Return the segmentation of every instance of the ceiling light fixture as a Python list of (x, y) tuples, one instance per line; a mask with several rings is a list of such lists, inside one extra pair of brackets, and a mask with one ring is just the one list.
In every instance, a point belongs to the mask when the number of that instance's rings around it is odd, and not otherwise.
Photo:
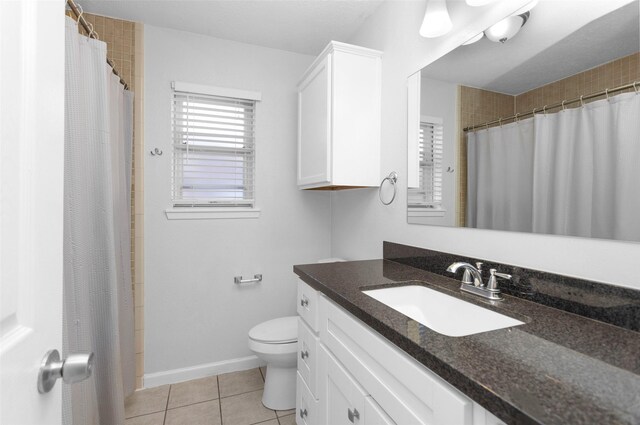
[(503, 43), (515, 36), (526, 23), (530, 16), (530, 12), (528, 11), (521, 14), (508, 17), (488, 28), (484, 33), (488, 39), (494, 42), (498, 42)]
[(422, 37), (429, 38), (435, 38), (447, 34), (452, 28), (452, 23), (446, 5), (446, 0), (429, 0), (427, 6), (422, 25), (419, 32)]
[(466, 0), (467, 5), (474, 7), (484, 6), (494, 2), (497, 0)]

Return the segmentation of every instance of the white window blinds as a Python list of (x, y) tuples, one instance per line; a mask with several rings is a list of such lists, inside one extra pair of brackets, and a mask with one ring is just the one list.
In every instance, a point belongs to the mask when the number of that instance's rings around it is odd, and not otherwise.
[(184, 206), (197, 207), (202, 206), (253, 207), (255, 191), (255, 109), (256, 99), (250, 99), (227, 97), (228, 89), (221, 89), (226, 96), (210, 94), (213, 90), (203, 90), (196, 92), (198, 86), (174, 83), (172, 112), (173, 146), (172, 198), (174, 206)]
[(436, 209), (442, 208), (442, 196), (443, 174), (442, 170), (443, 154), (443, 126), (441, 122), (433, 122), (421, 121), (419, 135), (419, 188), (409, 188), (408, 199), (409, 207), (420, 207)]

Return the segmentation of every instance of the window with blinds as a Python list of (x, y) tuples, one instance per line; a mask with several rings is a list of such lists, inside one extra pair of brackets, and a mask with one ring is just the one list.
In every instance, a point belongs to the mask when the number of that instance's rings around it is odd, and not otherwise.
[[(234, 90), (227, 89), (203, 88), (197, 93), (198, 88), (191, 85), (174, 83), (172, 107), (173, 152), (172, 193), (173, 205), (177, 207), (254, 207), (255, 191), (255, 114), (256, 98), (249, 99), (226, 96)], [(219, 92), (225, 95), (210, 94)]]
[(419, 188), (409, 188), (408, 199), (408, 203), (410, 207), (419, 207), (435, 209), (442, 209), (442, 199), (443, 173), (442, 169), (443, 155), (443, 127), (442, 123), (430, 122), (421, 121), (419, 133)]

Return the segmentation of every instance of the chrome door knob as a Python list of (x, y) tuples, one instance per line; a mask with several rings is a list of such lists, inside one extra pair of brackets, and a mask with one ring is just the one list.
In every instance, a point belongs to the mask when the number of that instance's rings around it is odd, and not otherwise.
[(57, 379), (62, 378), (64, 382), (70, 384), (82, 381), (91, 377), (94, 360), (94, 353), (84, 354), (76, 354), (68, 356), (65, 360), (61, 361), (59, 351), (54, 349), (47, 352), (42, 361), (38, 376), (37, 388), (39, 393), (43, 394), (49, 392), (55, 385)]

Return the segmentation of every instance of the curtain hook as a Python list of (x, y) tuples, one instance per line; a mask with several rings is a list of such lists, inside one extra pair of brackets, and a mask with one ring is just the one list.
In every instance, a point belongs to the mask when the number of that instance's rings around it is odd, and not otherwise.
[(581, 95), (580, 97), (580, 101), (581, 107), (584, 107), (585, 105), (583, 99), (584, 95)]
[(485, 128), (488, 132), (489, 127), (489, 123), (487, 121), (485, 124)]
[(537, 108), (534, 108), (532, 113), (533, 115), (534, 118), (536, 113)]
[(606, 100), (609, 101), (609, 98), (608, 89), (605, 89)]
[(516, 124), (519, 120), (519, 113), (516, 113), (515, 118), (515, 119)]
[(563, 100), (561, 106), (562, 104), (562, 109), (564, 112), (565, 108), (565, 104), (566, 100)]
[(545, 116), (547, 115), (547, 111), (546, 110), (548, 105), (544, 105), (543, 110), (543, 112)]
[(633, 86), (635, 92), (637, 96), (638, 93), (639, 95), (639, 91), (637, 85), (638, 82), (636, 81), (634, 81)]
[(502, 126), (502, 117), (499, 118), (499, 124), (501, 128)]
[(80, 4), (76, 4), (77, 10), (78, 8), (80, 12), (77, 18), (77, 22), (80, 22), (82, 18), (84, 12), (82, 6)]
[(89, 38), (92, 38), (92, 36), (94, 33), (94, 27), (92, 23), (89, 22), (87, 23), (90, 28), (90, 31), (88, 35)]

